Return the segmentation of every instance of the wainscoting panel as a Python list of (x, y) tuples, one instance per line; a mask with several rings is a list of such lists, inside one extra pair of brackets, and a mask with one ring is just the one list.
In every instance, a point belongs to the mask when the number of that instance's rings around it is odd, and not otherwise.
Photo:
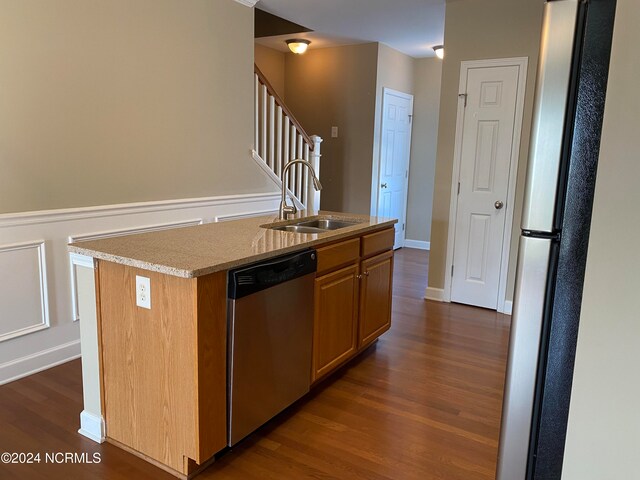
[(49, 302), (47, 292), (47, 283), (45, 249), (44, 242), (39, 242), (16, 245), (0, 245), (0, 342), (49, 328)]
[(279, 192), (175, 200), (0, 215), (0, 385), (7, 382), (77, 357), (79, 353), (79, 334), (74, 271), (66, 246), (70, 242), (161, 230), (259, 215), (277, 211), (280, 198)]

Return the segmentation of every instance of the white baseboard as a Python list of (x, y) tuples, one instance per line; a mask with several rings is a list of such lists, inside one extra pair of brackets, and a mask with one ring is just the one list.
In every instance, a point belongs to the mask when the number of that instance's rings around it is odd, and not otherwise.
[(430, 250), (430, 242), (424, 241), (405, 239), (404, 243), (404, 247), (409, 248), (411, 248), (423, 250)]
[(503, 311), (499, 312), (508, 315), (512, 315), (513, 302), (511, 301), (505, 301)]
[(80, 415), (80, 424), (81, 428), (77, 432), (97, 443), (103, 443), (105, 440), (105, 423), (102, 417), (89, 412), (85, 410), (83, 410)]
[(80, 357), (80, 341), (77, 340), (15, 359), (0, 365), (0, 385), (8, 383), (67, 362)]
[(425, 299), (434, 301), (443, 302), (444, 302), (444, 289), (429, 287), (427, 287), (425, 294)]

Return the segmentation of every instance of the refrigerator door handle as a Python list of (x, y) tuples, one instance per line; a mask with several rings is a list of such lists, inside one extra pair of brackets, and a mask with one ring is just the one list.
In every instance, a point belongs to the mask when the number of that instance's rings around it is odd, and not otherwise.
[(525, 479), (526, 473), (539, 352), (540, 340), (543, 322), (552, 243), (552, 239), (521, 236), (520, 243), (516, 279), (516, 290), (512, 320), (502, 416), (497, 475), (497, 480)]

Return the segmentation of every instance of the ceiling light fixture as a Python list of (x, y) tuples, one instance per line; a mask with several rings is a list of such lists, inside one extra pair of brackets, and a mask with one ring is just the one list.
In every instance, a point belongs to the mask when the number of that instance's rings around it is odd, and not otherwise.
[(285, 41), (286, 43), (293, 54), (301, 54), (305, 53), (307, 49), (311, 42), (305, 39), (290, 39)]
[(442, 45), (436, 45), (438, 46), (434, 46), (433, 49), (436, 55), (439, 59), (443, 59), (444, 57), (444, 46)]

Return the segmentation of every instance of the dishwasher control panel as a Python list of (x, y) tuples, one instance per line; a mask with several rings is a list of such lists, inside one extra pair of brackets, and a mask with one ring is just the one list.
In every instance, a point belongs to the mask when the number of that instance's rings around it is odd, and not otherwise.
[(315, 250), (305, 250), (305, 251), (275, 258), (236, 269), (229, 272), (229, 283), (228, 298), (237, 299), (260, 291), (278, 284), (292, 280), (317, 271), (317, 256)]

